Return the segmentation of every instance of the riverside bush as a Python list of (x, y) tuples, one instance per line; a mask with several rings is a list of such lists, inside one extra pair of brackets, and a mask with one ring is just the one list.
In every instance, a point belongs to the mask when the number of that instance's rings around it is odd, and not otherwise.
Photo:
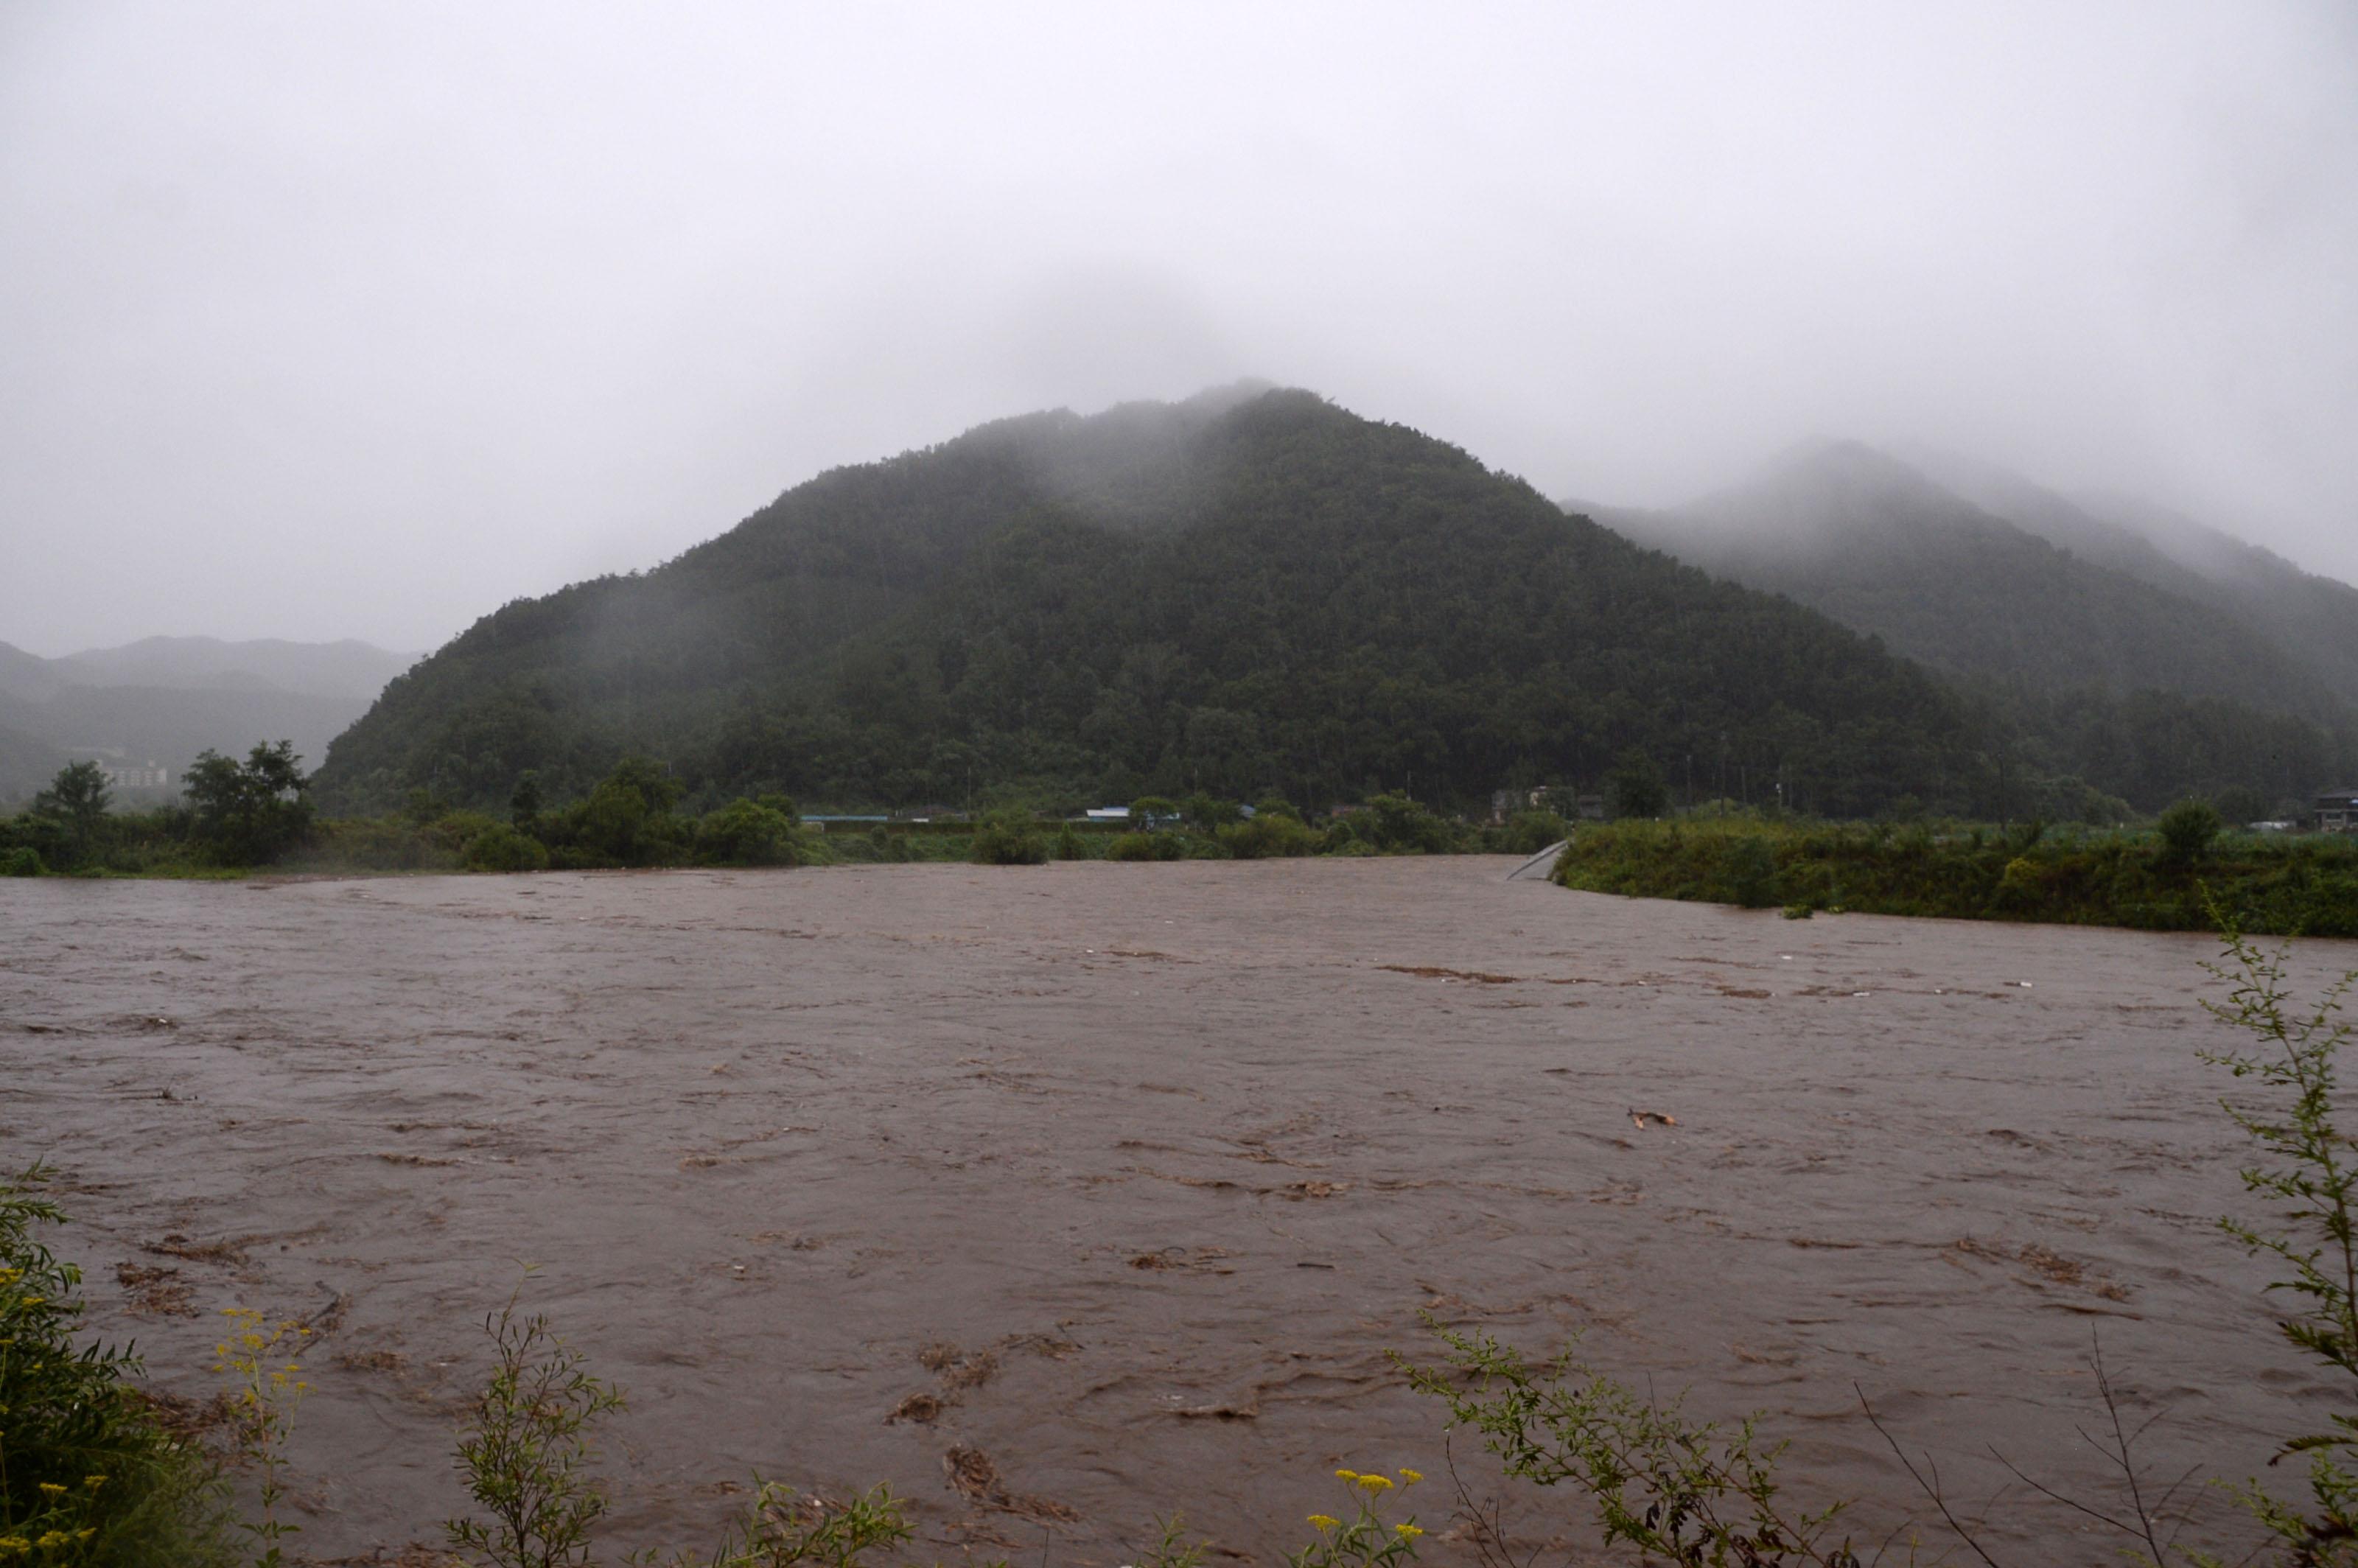
[(1575, 890), (1728, 903), (1755, 909), (1790, 905), (1902, 915), (2123, 925), (2147, 930), (2211, 930), (2211, 899), (2249, 933), (2358, 936), (2358, 843), (2326, 836), (2286, 837), (2229, 833), (2208, 839), (2198, 866), (2185, 848), (2154, 834), (2048, 832), (2036, 824), (2006, 831), (1963, 825), (1840, 825), (1758, 819), (1688, 817), (1666, 822), (1628, 821), (1584, 827), (1556, 864), (1555, 881)]
[(590, 1433), (601, 1419), (624, 1406), (622, 1391), (588, 1372), (584, 1358), (551, 1330), (544, 1315), (520, 1314), (521, 1285), (503, 1308), (485, 1319), (484, 1329), (495, 1347), (495, 1369), (475, 1402), (457, 1453), (471, 1497), (490, 1517), (463, 1516), (445, 1525), (452, 1544), (494, 1568), (557, 1568), (590, 1562), (590, 1529), (609, 1506), (606, 1495), (587, 1472), (595, 1456)]
[(0, 1184), (0, 1561), (97, 1568), (224, 1568), (235, 1559), (228, 1541), (229, 1509), (218, 1468), (201, 1451), (166, 1433), (127, 1385), (141, 1365), (126, 1347), (73, 1343), (82, 1310), (80, 1270), (58, 1260), (38, 1238), (39, 1228), (64, 1224), (63, 1212), (38, 1194), (48, 1176), (38, 1165)]
[(741, 797), (704, 816), (697, 825), (694, 840), (698, 858), (708, 863), (729, 865), (793, 865), (806, 860), (796, 822), (789, 813), (767, 803)]
[(1502, 852), (1531, 856), (1571, 837), (1571, 830), (1565, 819), (1554, 812), (1546, 810), (1528, 810), (1515, 814), (1500, 832), (1498, 846)]
[(1051, 860), (1050, 845), (1031, 813), (1010, 809), (987, 813), (978, 825), (971, 840), (970, 859), (979, 865), (1041, 865)]
[(1315, 854), (1323, 844), (1322, 836), (1292, 816), (1271, 814), (1217, 827), (1214, 833), (1217, 842), (1235, 859), (1287, 858)]
[(1109, 849), (1106, 858), (1110, 860), (1128, 861), (1173, 860), (1187, 858), (1185, 836), (1171, 830), (1127, 834), (1116, 838)]
[(507, 825), (495, 825), (468, 841), (461, 861), (471, 871), (496, 872), (518, 872), (546, 870), (550, 862), (547, 849), (537, 840)]

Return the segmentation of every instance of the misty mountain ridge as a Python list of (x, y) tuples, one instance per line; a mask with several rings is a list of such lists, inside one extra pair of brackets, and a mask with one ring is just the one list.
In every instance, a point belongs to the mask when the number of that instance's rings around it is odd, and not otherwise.
[(2096, 515), (2014, 473), (1946, 453), (1909, 462), (1854, 441), (1816, 441), (1786, 452), (1749, 481), (1673, 510), (1587, 509), (1613, 526), (1705, 569), (1795, 599), (1952, 674), (2056, 693), (2088, 687), (2118, 694), (2147, 689), (2235, 701), (2337, 726), (2350, 722), (2358, 680), (2358, 592), (2180, 518), (2175, 522), (2172, 554), (2139, 529)]
[(2160, 589), (2225, 612), (2287, 651), (2344, 694), (2358, 693), (2358, 587), (2299, 567), (2275, 553), (2150, 501), (2121, 493), (2086, 492), (2068, 496), (1994, 464), (1925, 446), (1904, 448), (1898, 455), (1945, 488), (2091, 563), (2118, 570)]
[(207, 637), (156, 637), (49, 660), (0, 642), (0, 796), (22, 798), (39, 787), (70, 759), (99, 758), (133, 766), (152, 762), (180, 772), (206, 749), (240, 755), (256, 742), (289, 739), (311, 766), (324, 758), (330, 741), (363, 713), (385, 683), (415, 662), (415, 655), (391, 653), (354, 639), (318, 644), (274, 639), (236, 642)]
[(505, 606), (392, 685), (367, 718), (334, 743), (318, 784), (327, 809), (378, 809), (421, 787), (453, 800), (496, 806), (530, 769), (557, 795), (584, 790), (626, 751), (661, 755), (691, 789), (719, 795), (770, 787), (835, 804), (968, 803), (1000, 788), (1089, 801), (1201, 788), (1249, 798), (1272, 789), (1314, 803), (1408, 786), (1428, 798), (1470, 802), (1515, 779), (1596, 776), (1638, 745), (1704, 784), (1761, 796), (1778, 782), (1828, 810), (1870, 810), (1898, 795), (1961, 794), (1975, 765), (1963, 709), (1924, 674), (1807, 611), (1706, 578), (1557, 509), (1528, 485), (1418, 431), (1363, 419), (1309, 393), (1247, 384), (1177, 403), (1021, 416), (891, 460), (823, 472), (720, 535), (643, 575), (599, 579)]
[[(1736, 547), (1761, 516), (1814, 530), (1821, 556), (1913, 558), (1941, 583), (1995, 578), (1998, 633), (1944, 633), (1940, 594), (1897, 595), (1865, 573), (1846, 607), (1901, 654), (1928, 643), (1952, 671), (2017, 672), (2047, 656), (2057, 629), (2094, 628), (2054, 674), (2060, 690), (2085, 693), (2093, 658), (2122, 693), (1999, 711), (1796, 600), (1717, 579), (1558, 506), (1441, 439), (1359, 417), (1309, 393), (1245, 384), (1180, 402), (1018, 416), (892, 459), (822, 472), (722, 534), (644, 573), (599, 579), (503, 607), (405, 676), (331, 749), (318, 783), (327, 810), (383, 810), (416, 790), (496, 809), (529, 770), (554, 798), (584, 792), (623, 753), (658, 755), (697, 798), (774, 788), (830, 805), (971, 804), (1008, 793), (1069, 803), (1206, 789), (1249, 798), (1272, 789), (1310, 804), (1400, 788), (1464, 806), (1504, 784), (1597, 781), (1629, 749), (1646, 751), (1690, 798), (1722, 794), (1850, 816), (1904, 803), (1988, 815), (2093, 810), (2076, 778), (2151, 806), (2190, 789), (2246, 783), (2277, 795), (2311, 789), (2353, 753), (2311, 715), (2342, 711), (2313, 678), (2225, 619), (2090, 566), (1855, 444), (1798, 454), (1768, 481), (1688, 515), (1606, 514), (1650, 544), (1680, 533)], [(2282, 715), (2239, 701), (2257, 667), (2287, 695)], [(1780, 569), (1768, 559), (1732, 561), (1732, 576)]]
[(386, 683), (416, 662), (420, 654), (391, 652), (352, 638), (320, 643), (268, 639), (231, 642), (211, 637), (154, 637), (118, 646), (71, 654), (49, 662), (71, 684), (114, 687), (134, 686), (188, 690), (203, 689), (271, 690), (308, 696), (373, 699)]

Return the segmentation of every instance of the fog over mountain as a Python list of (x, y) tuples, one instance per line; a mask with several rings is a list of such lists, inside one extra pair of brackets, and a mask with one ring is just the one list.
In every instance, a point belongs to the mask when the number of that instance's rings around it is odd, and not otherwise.
[(0, 800), (25, 799), (69, 760), (97, 760), (120, 768), (162, 767), (177, 776), (206, 749), (240, 756), (258, 741), (290, 741), (309, 767), (321, 762), (333, 737), (366, 712), (385, 685), (416, 659), (352, 640), (318, 645), (275, 640), (232, 642), (200, 637), (157, 637), (49, 660), (0, 641)]
[(1356, 6), (626, 8), (422, 4), (171, 5), (28, 0), (0, 20), (0, 637), (43, 655), (169, 633), (433, 647), (507, 600), (675, 557), (803, 479), (1021, 410), (1176, 397), (1255, 374), (1440, 435), (1542, 489), (1661, 508), (1727, 483), (1817, 431), (1972, 453), (2065, 497), (2125, 493), (2342, 579), (2358, 578), (2358, 19), (2342, 5), (1506, 6), (1417, 13)]

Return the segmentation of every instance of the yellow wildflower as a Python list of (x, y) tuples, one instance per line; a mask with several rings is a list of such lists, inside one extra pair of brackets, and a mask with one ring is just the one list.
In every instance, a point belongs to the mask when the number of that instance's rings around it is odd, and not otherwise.
[(95, 1489), (102, 1486), (106, 1477), (100, 1474), (87, 1475), (83, 1479), (83, 1483), (86, 1487)]
[(1398, 1472), (1403, 1478), (1403, 1484), (1411, 1486), (1422, 1481), (1424, 1477), (1422, 1473), (1412, 1468), (1403, 1468)]
[(1394, 1526), (1395, 1532), (1405, 1539), (1412, 1539), (1426, 1533), (1422, 1529), (1411, 1523), (1401, 1523)]
[(61, 1484), (43, 1482), (38, 1484), (38, 1489), (50, 1497), (63, 1497), (69, 1489)]
[(1379, 1475), (1369, 1473), (1357, 1476), (1355, 1484), (1372, 1496), (1393, 1489), (1394, 1484), (1388, 1478)]
[(1341, 1522), (1332, 1516), (1316, 1513), (1308, 1516), (1308, 1520), (1322, 1532), (1331, 1531)]
[(1355, 1481), (1358, 1479), (1358, 1473), (1349, 1469), (1338, 1469), (1335, 1473), (1337, 1477), (1349, 1481)]

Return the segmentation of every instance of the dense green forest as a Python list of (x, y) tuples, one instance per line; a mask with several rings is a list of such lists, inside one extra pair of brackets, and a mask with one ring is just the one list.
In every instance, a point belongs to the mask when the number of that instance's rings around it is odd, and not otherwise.
[(2013, 793), (2057, 789), (1988, 715), (1916, 667), (1810, 611), (1706, 577), (1556, 508), (1526, 485), (1413, 430), (1363, 420), (1303, 392), (1256, 392), (989, 425), (940, 447), (814, 479), (725, 535), (645, 575), (604, 579), (503, 608), (391, 686), (371, 713), (332, 746), (316, 790), (328, 812), (383, 811), (420, 788), (461, 805), (498, 806), (528, 770), (558, 796), (584, 793), (625, 753), (663, 757), (692, 801), (777, 790), (828, 805), (1125, 800), (1145, 792), (1349, 801), (1390, 789), (1458, 807), (1501, 785), (1596, 780), (1632, 747), (1654, 757), (1680, 795), (1760, 799), (1833, 815), (1871, 814), (1898, 802), (1993, 812)]

